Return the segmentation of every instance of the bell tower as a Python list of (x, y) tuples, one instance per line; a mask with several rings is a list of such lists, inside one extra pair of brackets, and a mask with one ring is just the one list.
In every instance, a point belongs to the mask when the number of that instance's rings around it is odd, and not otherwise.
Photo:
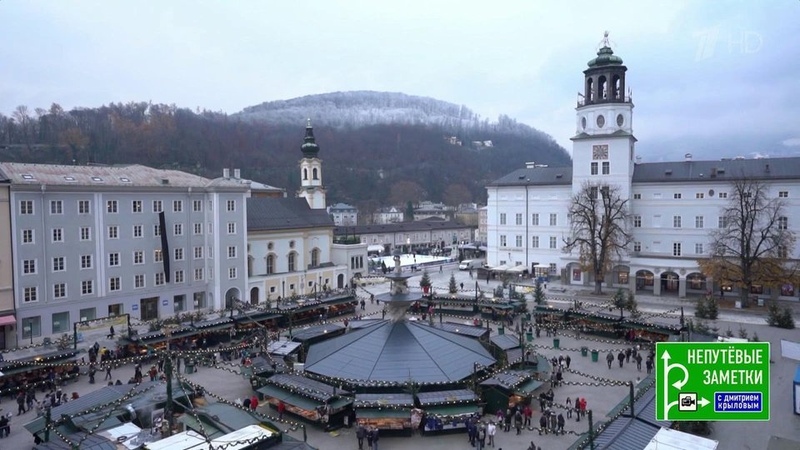
[(300, 171), (301, 186), (296, 195), (306, 199), (311, 209), (326, 209), (326, 192), (322, 182), (322, 160), (318, 158), (319, 146), (316, 144), (310, 119), (308, 119), (305, 133), (304, 142), (301, 148), (303, 156), (299, 163)]
[(625, 199), (629, 196), (635, 156), (634, 147), (636, 140), (632, 131), (632, 113), (633, 105), (630, 90), (626, 88), (626, 74), (627, 68), (620, 57), (614, 54), (606, 31), (598, 49), (596, 57), (588, 62), (588, 67), (584, 72), (584, 81), (583, 92), (578, 94), (578, 101), (576, 109), (576, 134), (573, 138), (573, 191), (579, 190), (585, 181), (604, 183), (618, 186)]

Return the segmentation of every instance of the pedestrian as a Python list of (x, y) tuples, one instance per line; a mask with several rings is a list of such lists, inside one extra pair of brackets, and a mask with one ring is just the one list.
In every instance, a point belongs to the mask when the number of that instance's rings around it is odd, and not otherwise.
[(110, 326), (109, 333), (107, 336), (107, 339), (113, 339), (115, 335), (115, 331), (113, 326), (114, 325)]
[(461, 282), (460, 285), (461, 290), (463, 291), (464, 289), (464, 284), (465, 283)]
[(256, 409), (259, 405), (259, 401), (258, 397), (254, 394), (251, 398), (251, 409), (255, 411)]
[(585, 416), (586, 415), (587, 407), (587, 402), (585, 398), (586, 397), (581, 397), (580, 404), (580, 412), (582, 416)]
[(523, 425), (523, 418), (522, 414), (519, 410), (515, 413), (514, 420), (514, 425), (516, 430), (516, 434), (519, 435), (521, 434), (521, 429)]
[(370, 427), (369, 428), (366, 432), (366, 438), (367, 440), (368, 448), (372, 450), (373, 448), (373, 429), (374, 428)]
[(625, 349), (626, 363), (630, 363), (630, 359), (632, 354), (632, 349), (630, 348)]
[(565, 419), (563, 415), (564, 414), (559, 413), (557, 419), (557, 427), (558, 425), (557, 432), (559, 434), (564, 434)]
[(440, 264), (439, 268), (439, 272), (442, 273), (443, 271), (443, 265)]
[(510, 409), (507, 409), (505, 415), (504, 432), (508, 432), (510, 431), (512, 418), (513, 415)]
[(565, 360), (566, 368), (568, 369), (570, 368), (571, 358), (568, 354), (565, 358)]
[(5, 414), (1, 416), (0, 417), (0, 438), (8, 437), (10, 434), (10, 430), (9, 419)]
[(153, 365), (149, 370), (150, 382), (155, 381), (158, 372), (155, 365)]
[(26, 412), (25, 406), (26, 396), (24, 392), (20, 391), (17, 396), (16, 400), (18, 405), (18, 415), (20, 416)]
[(529, 404), (524, 407), (523, 412), (524, 418), (524, 422), (523, 426), (528, 427), (531, 425), (532, 411), (532, 409)]
[(635, 359), (636, 359), (637, 366), (637, 370), (640, 372), (641, 372), (642, 362), (642, 358), (640, 354), (637, 354)]
[(282, 420), (284, 412), (286, 407), (284, 402), (281, 399), (278, 404), (277, 409), (279, 416), (279, 420)]
[(110, 380), (113, 378), (111, 374), (112, 367), (110, 362), (108, 362), (106, 368), (106, 375), (104, 381), (106, 380)]
[(558, 365), (560, 366), (564, 364), (564, 358), (563, 354), (560, 354), (558, 358)]
[(646, 362), (646, 370), (647, 374), (651, 374), (653, 366), (652, 360), (650, 359), (649, 358)]
[(493, 447), (495, 446), (494, 439), (495, 434), (496, 436), (496, 427), (493, 421), (490, 421), (487, 427), (487, 431), (488, 441), (489, 445)]
[(364, 439), (367, 433), (365, 428), (363, 424), (359, 423), (357, 427), (356, 434), (358, 444), (358, 448), (359, 450), (363, 450), (363, 447)]
[(542, 414), (539, 421), (539, 426), (540, 424), (539, 431), (539, 435), (546, 434), (547, 434), (547, 419), (545, 414)]
[(378, 428), (373, 426), (372, 429), (372, 449), (374, 450), (378, 450), (379, 432)]
[(610, 370), (614, 359), (614, 358), (611, 352), (610, 351), (607, 355), (606, 359), (607, 361), (608, 367)]
[(625, 360), (625, 354), (621, 351), (620, 351), (617, 358), (619, 363), (619, 367), (622, 368)]
[[(364, 299), (362, 298), (360, 302), (360, 304), (361, 310), (365, 310), (365, 305), (366, 303)], [(363, 437), (362, 440), (363, 442)]]

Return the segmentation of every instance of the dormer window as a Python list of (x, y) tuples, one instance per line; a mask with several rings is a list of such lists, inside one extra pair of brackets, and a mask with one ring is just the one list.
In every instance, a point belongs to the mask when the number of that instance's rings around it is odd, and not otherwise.
[(103, 182), (103, 179), (101, 177), (93, 176), (92, 175), (91, 180), (94, 182)]
[(64, 176), (65, 181), (71, 182), (75, 182), (76, 181), (74, 177), (72, 176)]
[(121, 182), (125, 183), (129, 183), (131, 182), (129, 178), (125, 177), (121, 177), (120, 180)]
[(29, 174), (22, 174), (22, 178), (25, 180), (33, 180), (35, 179), (33, 175)]

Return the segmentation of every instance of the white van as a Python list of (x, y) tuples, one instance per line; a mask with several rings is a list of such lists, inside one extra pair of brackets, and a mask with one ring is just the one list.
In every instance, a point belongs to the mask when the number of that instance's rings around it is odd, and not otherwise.
[(482, 267), (484, 260), (480, 259), (475, 259), (473, 260), (463, 260), (459, 265), (459, 270), (469, 270), (476, 269)]

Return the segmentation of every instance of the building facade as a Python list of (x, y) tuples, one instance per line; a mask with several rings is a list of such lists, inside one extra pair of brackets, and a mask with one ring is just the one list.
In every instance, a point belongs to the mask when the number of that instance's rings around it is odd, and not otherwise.
[(12, 237), (11, 221), (12, 209), (10, 205), (10, 183), (0, 183), (0, 350), (12, 347), (15, 342), (16, 318), (15, 314), (13, 285), (14, 287), (13, 268)]
[(404, 212), (393, 206), (391, 207), (387, 207), (381, 208), (375, 212), (372, 216), (373, 224), (383, 224), (396, 223), (403, 222), (404, 216)]
[(353, 226), (358, 224), (358, 209), (350, 205), (342, 203), (337, 203), (328, 207), (328, 212), (336, 226)]
[(417, 250), (426, 251), (437, 249), (443, 252), (445, 248), (459, 243), (472, 242), (476, 227), (453, 221), (429, 220), (427, 221), (403, 222), (399, 223), (375, 225), (364, 225), (353, 227), (336, 227), (333, 234), (337, 238), (348, 238), (352, 236), (360, 242), (369, 246), (383, 246), (384, 252), (388, 253), (398, 249), (404, 252), (410, 253)]
[[(635, 139), (632, 128), (633, 104), (625, 84), (626, 67), (605, 42), (584, 73), (584, 89), (576, 109), (576, 133), (573, 139), (573, 163), (571, 167), (547, 167), (531, 163), (489, 184), (486, 225), (488, 247), (487, 262), (490, 266), (522, 266), (530, 273), (561, 276), (562, 282), (583, 285), (593, 282), (589, 274), (583, 272), (576, 254), (563, 252), (564, 239), (571, 233), (568, 212), (571, 199), (587, 182), (597, 182), (617, 187), (622, 198), (628, 201), (634, 238), (627, 256), (616, 262), (604, 281), (607, 286), (624, 287), (657, 295), (675, 295), (682, 297), (730, 287), (717, 284), (700, 271), (697, 261), (709, 255), (711, 230), (724, 226), (721, 216), (730, 194), (732, 180), (741, 177), (762, 181), (770, 188), (770, 198), (777, 198), (784, 202), (783, 227), (800, 231), (800, 158), (750, 159), (738, 158), (696, 162), (688, 153), (683, 161), (651, 163), (640, 163), (635, 154)], [(798, 287), (787, 284), (776, 290), (752, 293), (785, 298), (797, 298)], [(796, 247), (788, 250), (789, 258), (796, 259), (799, 251)]]
[(71, 166), (1, 163), (0, 170), (10, 189), (11, 245), (13, 251), (14, 303), (18, 329), (16, 336), (20, 343), (42, 336), (72, 331), (73, 323), (127, 313), (137, 320), (150, 320), (192, 310), (221, 308), (242, 296), (246, 287), (246, 268), (244, 255), (246, 244), (245, 218), (248, 183), (229, 176), (212, 180), (179, 171), (155, 169), (138, 165), (106, 167), (102, 166)]

